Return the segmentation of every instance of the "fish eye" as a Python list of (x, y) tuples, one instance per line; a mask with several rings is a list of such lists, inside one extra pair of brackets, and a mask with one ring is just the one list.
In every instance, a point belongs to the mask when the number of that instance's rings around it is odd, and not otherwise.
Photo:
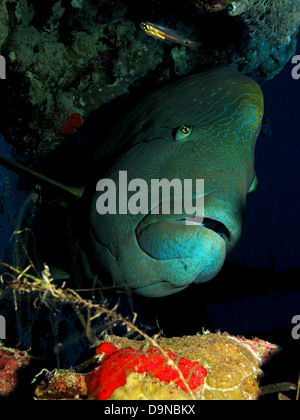
[(186, 124), (181, 126), (175, 131), (175, 140), (180, 141), (182, 141), (186, 139), (191, 133), (194, 127)]

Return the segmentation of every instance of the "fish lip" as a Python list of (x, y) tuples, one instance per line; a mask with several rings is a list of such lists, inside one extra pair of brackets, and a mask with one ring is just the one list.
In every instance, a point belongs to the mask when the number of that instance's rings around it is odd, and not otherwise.
[[(231, 237), (230, 231), (225, 224), (218, 220), (206, 217), (192, 216), (183, 214), (181, 215), (155, 215), (148, 213), (139, 223), (135, 231), (137, 238), (143, 231), (147, 227), (152, 224), (153, 224), (165, 221), (172, 221), (175, 223), (186, 223), (188, 227), (188, 225), (196, 225), (205, 227), (205, 228), (213, 231), (219, 235), (223, 239), (227, 245), (230, 243)], [(195, 221), (192, 220), (195, 219)]]
[(214, 231), (216, 233), (223, 239), (224, 239), (226, 243), (230, 243), (231, 237), (230, 230), (228, 229), (224, 223), (216, 219), (206, 218), (204, 216), (203, 221), (203, 226), (209, 229)]
[(156, 286), (156, 287), (160, 286), (167, 285), (168, 290), (163, 294), (157, 295), (154, 296), (153, 294), (149, 295), (149, 293), (144, 291), (147, 287), (147, 286), (144, 287), (142, 286), (134, 288), (134, 293), (135, 293), (142, 296), (151, 297), (162, 297), (171, 295), (182, 291), (186, 289), (189, 285), (187, 285), (179, 286), (173, 283), (171, 283), (166, 280), (162, 280), (151, 284), (151, 287)]

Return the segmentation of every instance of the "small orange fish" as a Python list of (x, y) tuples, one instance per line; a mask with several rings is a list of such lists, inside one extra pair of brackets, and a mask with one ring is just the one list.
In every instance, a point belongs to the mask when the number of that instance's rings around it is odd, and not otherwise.
[(140, 26), (146, 33), (148, 35), (166, 42), (178, 43), (189, 47), (195, 49), (199, 48), (202, 44), (185, 38), (176, 31), (172, 29), (152, 23), (148, 22), (141, 22)]

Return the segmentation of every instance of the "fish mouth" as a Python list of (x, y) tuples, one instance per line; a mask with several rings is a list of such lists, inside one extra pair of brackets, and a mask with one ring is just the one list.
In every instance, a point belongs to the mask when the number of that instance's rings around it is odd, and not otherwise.
[[(193, 252), (194, 244), (187, 239), (193, 235), (204, 234), (209, 231), (214, 233), (225, 242), (227, 248), (231, 239), (231, 235), (229, 229), (221, 221), (207, 217), (201, 217), (198, 215), (189, 215), (185, 214), (177, 215), (156, 215), (149, 213), (140, 221), (136, 229), (136, 235), (138, 243), (141, 249), (150, 256), (157, 259), (163, 259), (182, 258), (189, 257)], [(187, 248), (186, 256), (181, 254), (183, 247)], [(182, 245), (180, 242), (182, 237)]]
[(224, 242), (229, 242), (231, 238), (230, 232), (225, 225), (221, 222), (220, 221), (209, 218), (203, 218), (203, 220), (202, 225), (207, 228), (214, 231), (216, 233), (220, 236), (226, 241)]

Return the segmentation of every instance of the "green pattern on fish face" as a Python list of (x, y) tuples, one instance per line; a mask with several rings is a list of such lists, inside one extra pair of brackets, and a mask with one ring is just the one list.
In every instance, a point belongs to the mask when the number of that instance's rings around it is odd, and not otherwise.
[[(90, 208), (90, 228), (82, 245), (87, 272), (92, 276), (103, 267), (109, 272), (115, 285), (120, 288), (129, 288), (138, 294), (154, 297), (163, 296), (183, 290), (192, 282), (204, 282), (210, 280), (220, 271), (226, 256), (236, 244), (240, 236), (247, 193), (257, 184), (254, 169), (254, 147), (260, 129), (263, 112), (263, 97), (259, 86), (252, 80), (240, 74), (233, 67), (221, 67), (207, 72), (191, 76), (174, 83), (147, 97), (116, 126), (110, 137), (110, 144), (114, 141), (121, 146), (129, 142), (127, 152), (116, 162), (106, 176), (119, 184), (119, 171), (127, 171), (128, 183), (137, 178), (145, 179), (150, 189), (152, 179), (182, 180), (191, 179), (204, 179), (204, 218), (202, 223), (186, 224), (186, 214), (132, 214), (108, 214), (101, 216), (96, 212), (97, 192), (93, 197)], [(154, 207), (163, 203), (149, 203), (148, 212)], [(171, 193), (171, 203), (175, 197)]]

